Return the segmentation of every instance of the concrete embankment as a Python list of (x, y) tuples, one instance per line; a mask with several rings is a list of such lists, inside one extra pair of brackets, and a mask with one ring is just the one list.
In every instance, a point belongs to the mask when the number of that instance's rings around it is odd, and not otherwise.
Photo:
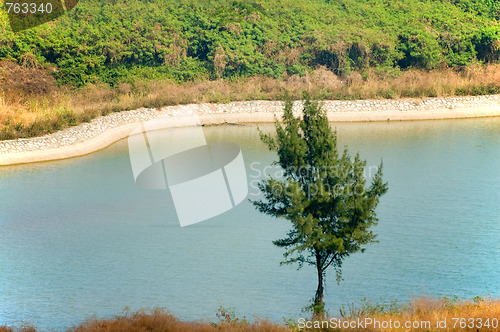
[[(194, 104), (165, 107), (159, 110), (145, 109), (116, 113), (94, 119), (90, 123), (86, 123), (55, 133), (41, 137), (4, 141), (0, 141), (0, 165), (8, 165), (62, 159), (80, 156), (100, 150), (119, 140), (128, 136), (139, 123), (161, 117), (172, 118), (172, 127), (180, 125), (176, 119), (189, 112), (198, 112), (202, 124), (247, 123), (256, 123), (271, 122), (282, 114), (282, 101), (248, 101), (223, 104)], [(500, 116), (500, 95), (490, 95), (486, 96), (435, 98), (385, 100), (323, 101), (323, 106), (327, 113), (330, 121), (337, 122), (382, 121), (394, 121), (472, 118)], [(302, 103), (296, 102), (293, 110), (299, 114)]]

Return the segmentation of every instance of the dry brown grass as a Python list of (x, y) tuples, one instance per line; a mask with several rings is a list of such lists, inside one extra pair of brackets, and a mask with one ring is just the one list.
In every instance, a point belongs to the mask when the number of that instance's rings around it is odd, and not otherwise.
[(108, 113), (145, 107), (157, 108), (172, 105), (192, 103), (222, 103), (240, 100), (279, 100), (287, 90), (294, 98), (301, 98), (303, 90), (309, 91), (312, 96), (321, 99), (370, 99), (393, 98), (490, 94), (500, 92), (500, 65), (490, 65), (486, 66), (474, 65), (458, 70), (449, 68), (433, 71), (377, 72), (373, 70), (362, 74), (356, 72), (340, 77), (325, 68), (319, 68), (303, 76), (293, 75), (277, 79), (259, 76), (233, 81), (220, 80), (177, 84), (171, 81), (136, 82), (133, 86), (129, 84), (122, 84), (114, 89), (102, 84), (90, 85), (77, 90), (66, 87), (58, 87), (50, 74), (51, 68), (43, 69), (28, 60), (22, 66), (3, 60), (0, 64), (0, 139), (37, 136), (58, 130)]
[[(445, 331), (449, 332), (456, 331), (500, 331), (500, 301), (496, 300), (489, 300), (463, 301), (444, 299), (419, 298), (414, 300), (402, 308), (398, 308), (380, 312), (376, 307), (355, 310), (342, 319), (353, 321), (359, 318), (362, 322), (367, 318), (371, 319), (371, 325), (366, 324), (361, 328), (338, 329), (326, 328), (311, 329), (308, 331), (360, 331), (371, 332), (412, 331), (416, 332), (425, 331)], [(387, 324), (392, 321), (392, 328), (383, 328), (384, 321)], [(436, 326), (438, 321), (445, 325)], [(408, 321), (410, 328), (404, 328)], [(489, 327), (483, 325), (488, 321)], [(478, 325), (480, 320), (483, 324), (482, 326)], [(400, 328), (396, 328), (397, 324), (398, 321)], [(415, 323), (415, 327), (411, 326)], [(466, 326), (470, 323), (470, 327)], [(379, 325), (374, 322), (377, 321)]]
[[(369, 332), (382, 331), (386, 332), (395, 331), (440, 331), (444, 332), (459, 331), (499, 331), (500, 327), (488, 326), (479, 327), (477, 322), (480, 318), (484, 324), (489, 318), (490, 326), (494, 320), (500, 321), (500, 301), (494, 300), (456, 301), (458, 300), (421, 298), (414, 300), (402, 308), (393, 307), (389, 310), (380, 310), (380, 306), (366, 307), (351, 310), (343, 319), (352, 321), (358, 318), (363, 320), (367, 317), (379, 322), (391, 322), (394, 327), (397, 320), (403, 327), (406, 322), (419, 322), (419, 325), (424, 326), (424, 322), (429, 322), (428, 327), (408, 328), (380, 328), (366, 325), (362, 328), (337, 329), (325, 327), (300, 329), (300, 324), (282, 325), (263, 321), (252, 323), (234, 318), (228, 319), (221, 316), (218, 323), (196, 322), (183, 322), (162, 309), (156, 309), (149, 311), (129, 312), (111, 319), (90, 319), (67, 331), (72, 332), (179, 332), (183, 331), (202, 332), (220, 331), (225, 332), (254, 332), (338, 331), (362, 331)], [(36, 332), (35, 328), (27, 325), (18, 329), (7, 327), (0, 327), (0, 332)], [(474, 319), (475, 327), (460, 327), (460, 321), (455, 319)], [(446, 328), (436, 328), (436, 322), (446, 320)]]
[(5, 326), (0, 326), (0, 332), (37, 332), (36, 328), (33, 327), (29, 325), (23, 325), (22, 327), (18, 328), (13, 328)]
[(156, 309), (149, 312), (140, 311), (136, 313), (119, 316), (113, 319), (91, 320), (69, 330), (72, 332), (123, 332), (127, 331), (142, 332), (176, 332), (180, 331), (201, 332), (223, 331), (232, 332), (251, 332), (255, 331), (270, 332), (285, 332), (290, 330), (285, 327), (264, 321), (255, 323), (235, 322), (226, 322), (218, 324), (191, 322), (184, 322), (160, 309)]
[[(490, 327), (483, 326), (478, 329), (481, 331), (500, 331), (498, 320), (500, 320), (500, 302), (496, 301), (464, 302), (454, 305), (442, 300), (420, 299), (411, 303), (410, 309), (398, 315), (389, 315), (388, 318), (397, 319), (401, 321), (430, 321), (435, 331), (436, 320), (442, 321), (446, 320), (446, 331), (477, 331), (479, 326), (477, 319), (481, 319), (484, 324), (488, 318), (490, 322)], [(475, 327), (461, 327), (459, 319), (462, 319), (463, 323), (469, 324), (473, 318)], [(491, 325), (492, 319), (496, 319), (496, 327)], [(421, 328), (419, 329), (413, 329), (413, 331), (425, 331)]]

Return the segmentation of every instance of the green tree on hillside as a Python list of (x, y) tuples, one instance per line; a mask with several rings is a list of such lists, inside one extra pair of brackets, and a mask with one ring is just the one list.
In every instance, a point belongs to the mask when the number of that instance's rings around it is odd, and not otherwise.
[(303, 106), (303, 118), (295, 118), (292, 113), (292, 100), (285, 100), (283, 125), (276, 121), (276, 137), (261, 133), (261, 138), (271, 150), (277, 151), (278, 159), (277, 163), (283, 169), (284, 179), (270, 178), (261, 182), (259, 186), (264, 198), (253, 203), (259, 211), (274, 217), (290, 220), (292, 226), (286, 237), (272, 242), (277, 246), (285, 248), (283, 264), (298, 263), (300, 269), (305, 263), (316, 268), (318, 284), (311, 308), (315, 317), (322, 317), (324, 312), (323, 296), (326, 270), (331, 267), (337, 271), (337, 281), (341, 280), (341, 263), (354, 252), (365, 250), (365, 245), (375, 241), (375, 235), (369, 228), (377, 223), (375, 210), (379, 202), (379, 197), (387, 191), (387, 184), (382, 181), (382, 163), (367, 188), (364, 173), (366, 161), (362, 161), (358, 154), (352, 159), (345, 148), (342, 154), (337, 151), (337, 141), (336, 132), (331, 131), (326, 114), (319, 103), (311, 100), (306, 94)]

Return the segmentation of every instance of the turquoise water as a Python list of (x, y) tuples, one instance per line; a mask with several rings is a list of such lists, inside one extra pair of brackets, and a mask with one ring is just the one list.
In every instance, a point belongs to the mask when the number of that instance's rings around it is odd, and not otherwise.
[[(218, 306), (233, 307), (239, 316), (269, 318), (277, 322), (302, 316), (301, 310), (314, 295), (316, 283), (314, 270), (308, 266), (297, 272), (296, 267), (279, 265), (283, 253), (270, 242), (284, 235), (288, 224), (259, 214), (247, 201), (222, 215), (192, 226), (180, 228), (167, 192), (144, 190), (135, 185), (129, 163), (126, 141), (122, 141), (100, 152), (84, 157), (60, 161), (0, 168), (0, 325), (28, 322), (46, 330), (60, 330), (74, 325), (91, 316), (106, 317), (121, 313), (125, 307), (135, 310), (142, 308), (164, 307), (182, 319), (215, 321)], [(380, 243), (371, 245), (364, 254), (354, 254), (344, 265), (344, 281), (337, 286), (333, 272), (327, 276), (326, 303), (331, 314), (337, 314), (340, 304), (358, 303), (362, 298), (406, 301), (415, 296), (500, 297), (500, 118), (488, 119), (377, 123), (336, 124), (340, 145), (348, 144), (350, 151), (359, 151), (370, 167), (377, 165), (383, 157), (385, 178), (389, 183), (389, 191), (382, 199), (378, 209), (379, 224), (375, 229)], [(250, 196), (255, 197), (254, 185), (260, 174), (276, 157), (259, 142), (256, 125), (204, 127), (208, 141), (233, 141), (242, 148), (249, 178)], [(273, 130), (269, 125), (263, 125), (263, 130)]]

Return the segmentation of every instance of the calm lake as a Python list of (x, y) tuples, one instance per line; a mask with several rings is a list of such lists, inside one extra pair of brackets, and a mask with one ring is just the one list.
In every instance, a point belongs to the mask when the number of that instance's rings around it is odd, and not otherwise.
[[(272, 219), (258, 213), (248, 201), (221, 215), (192, 226), (180, 227), (168, 192), (142, 189), (134, 183), (125, 139), (104, 150), (88, 156), (60, 161), (0, 168), (0, 324), (19, 325), (25, 321), (46, 330), (62, 330), (93, 316), (108, 317), (122, 313), (124, 309), (164, 307), (181, 319), (218, 321), (215, 315), (219, 306), (233, 308), (238, 316), (268, 318), (276, 322), (303, 316), (300, 310), (308, 304), (316, 289), (315, 270), (310, 266), (297, 271), (295, 266), (280, 266), (282, 250), (273, 246), (272, 241), (285, 235), (288, 225), (286, 221)], [(365, 297), (374, 301), (397, 299), (402, 302), (419, 296), (500, 297), (500, 118), (482, 119), (376, 123), (336, 124), (340, 147), (347, 145), (351, 153), (359, 152), (370, 167), (384, 162), (384, 177), (389, 183), (389, 192), (384, 195), (378, 208), (379, 225), (375, 228), (380, 243), (370, 245), (364, 254), (355, 254), (346, 261), (343, 270), (344, 281), (337, 285), (334, 273), (327, 274), (326, 301), (330, 314), (337, 315), (340, 304), (358, 304)], [(256, 198), (255, 183), (276, 157), (259, 141), (257, 125), (204, 127), (204, 131), (208, 141), (234, 142), (242, 148), (249, 181), (249, 198)], [(260, 125), (265, 131), (272, 131), (271, 125)]]

